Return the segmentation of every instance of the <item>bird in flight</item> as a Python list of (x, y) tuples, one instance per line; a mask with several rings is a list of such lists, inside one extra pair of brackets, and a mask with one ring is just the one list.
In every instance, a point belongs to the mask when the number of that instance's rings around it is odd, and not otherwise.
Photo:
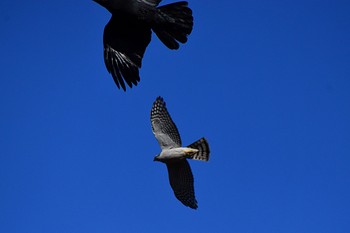
[(188, 3), (184, 1), (177, 2), (157, 7), (161, 0), (93, 0), (108, 10), (112, 15), (104, 30), (103, 38), (104, 52), (104, 60), (107, 70), (112, 76), (118, 88), (126, 91), (126, 84), (131, 88), (137, 85), (140, 80), (139, 71), (146, 48), (151, 40), (152, 30), (163, 43), (170, 49), (175, 50), (179, 48), (179, 43), (187, 43), (187, 36), (191, 33), (193, 26), (193, 21), (192, 10), (188, 7)]
[(209, 145), (206, 139), (202, 138), (186, 147), (182, 147), (180, 135), (176, 126), (170, 116), (167, 110), (166, 105), (162, 97), (158, 97), (153, 104), (151, 112), (151, 123), (153, 132), (161, 148), (161, 153), (154, 158), (154, 161), (157, 161), (165, 163), (167, 167), (170, 184), (177, 199), (187, 206), (193, 209), (198, 209), (197, 201), (195, 197), (194, 186), (194, 181), (191, 169), (187, 159), (199, 160), (204, 161), (208, 161), (210, 152)]

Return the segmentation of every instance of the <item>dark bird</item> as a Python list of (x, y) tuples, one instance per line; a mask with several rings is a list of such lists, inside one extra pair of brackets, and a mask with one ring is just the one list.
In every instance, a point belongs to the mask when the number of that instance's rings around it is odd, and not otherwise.
[(193, 20), (192, 11), (188, 6), (187, 1), (182, 1), (158, 7), (161, 0), (93, 0), (108, 10), (112, 15), (104, 30), (103, 40), (104, 48), (104, 59), (107, 70), (112, 76), (118, 88), (122, 88), (125, 92), (126, 88), (125, 82), (130, 88), (137, 85), (140, 80), (139, 71), (146, 48), (151, 40), (152, 30), (163, 43), (170, 49), (175, 50), (179, 48), (179, 43), (187, 43), (187, 36), (191, 33), (193, 26)]

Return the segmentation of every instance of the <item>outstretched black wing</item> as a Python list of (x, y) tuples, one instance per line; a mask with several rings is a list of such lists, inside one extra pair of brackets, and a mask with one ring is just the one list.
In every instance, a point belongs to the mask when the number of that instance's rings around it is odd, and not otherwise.
[(125, 82), (131, 89), (132, 85), (136, 85), (140, 81), (139, 70), (140, 67), (141, 69), (142, 59), (146, 49), (151, 40), (151, 28), (144, 23), (123, 13), (118, 14), (113, 14), (109, 22), (105, 27), (103, 40), (104, 44), (104, 59), (107, 70), (112, 76), (118, 88), (122, 87), (125, 92), (126, 88)]

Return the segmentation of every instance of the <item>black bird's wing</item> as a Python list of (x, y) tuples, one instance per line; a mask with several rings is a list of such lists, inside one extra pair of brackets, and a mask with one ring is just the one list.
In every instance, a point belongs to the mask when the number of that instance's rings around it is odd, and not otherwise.
[(142, 59), (146, 49), (151, 40), (151, 28), (146, 24), (136, 19), (122, 13), (113, 14), (107, 25), (105, 26), (103, 39), (104, 45), (104, 59), (107, 70), (112, 76), (118, 88), (122, 87), (125, 92), (126, 88), (125, 83), (131, 88), (134, 83), (135, 87), (140, 80), (139, 73), (139, 67), (141, 69)]
[(140, 0), (144, 3), (152, 6), (158, 6), (158, 4), (163, 0)]

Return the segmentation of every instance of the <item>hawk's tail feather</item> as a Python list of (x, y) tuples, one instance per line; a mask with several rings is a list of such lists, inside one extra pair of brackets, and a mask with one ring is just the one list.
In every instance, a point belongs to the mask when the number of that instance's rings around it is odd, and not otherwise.
[(209, 160), (209, 156), (210, 152), (209, 145), (206, 139), (204, 138), (202, 138), (193, 143), (186, 147), (192, 148), (198, 150), (198, 152), (190, 156), (189, 159), (199, 160), (203, 161), (207, 161)]
[(170, 49), (179, 49), (179, 43), (177, 42), (183, 43), (187, 43), (187, 37), (192, 31), (193, 25), (193, 21), (192, 10), (188, 7), (188, 3), (185, 1), (177, 2), (158, 7), (159, 13), (159, 18), (153, 28), (154, 31), (160, 40)]

